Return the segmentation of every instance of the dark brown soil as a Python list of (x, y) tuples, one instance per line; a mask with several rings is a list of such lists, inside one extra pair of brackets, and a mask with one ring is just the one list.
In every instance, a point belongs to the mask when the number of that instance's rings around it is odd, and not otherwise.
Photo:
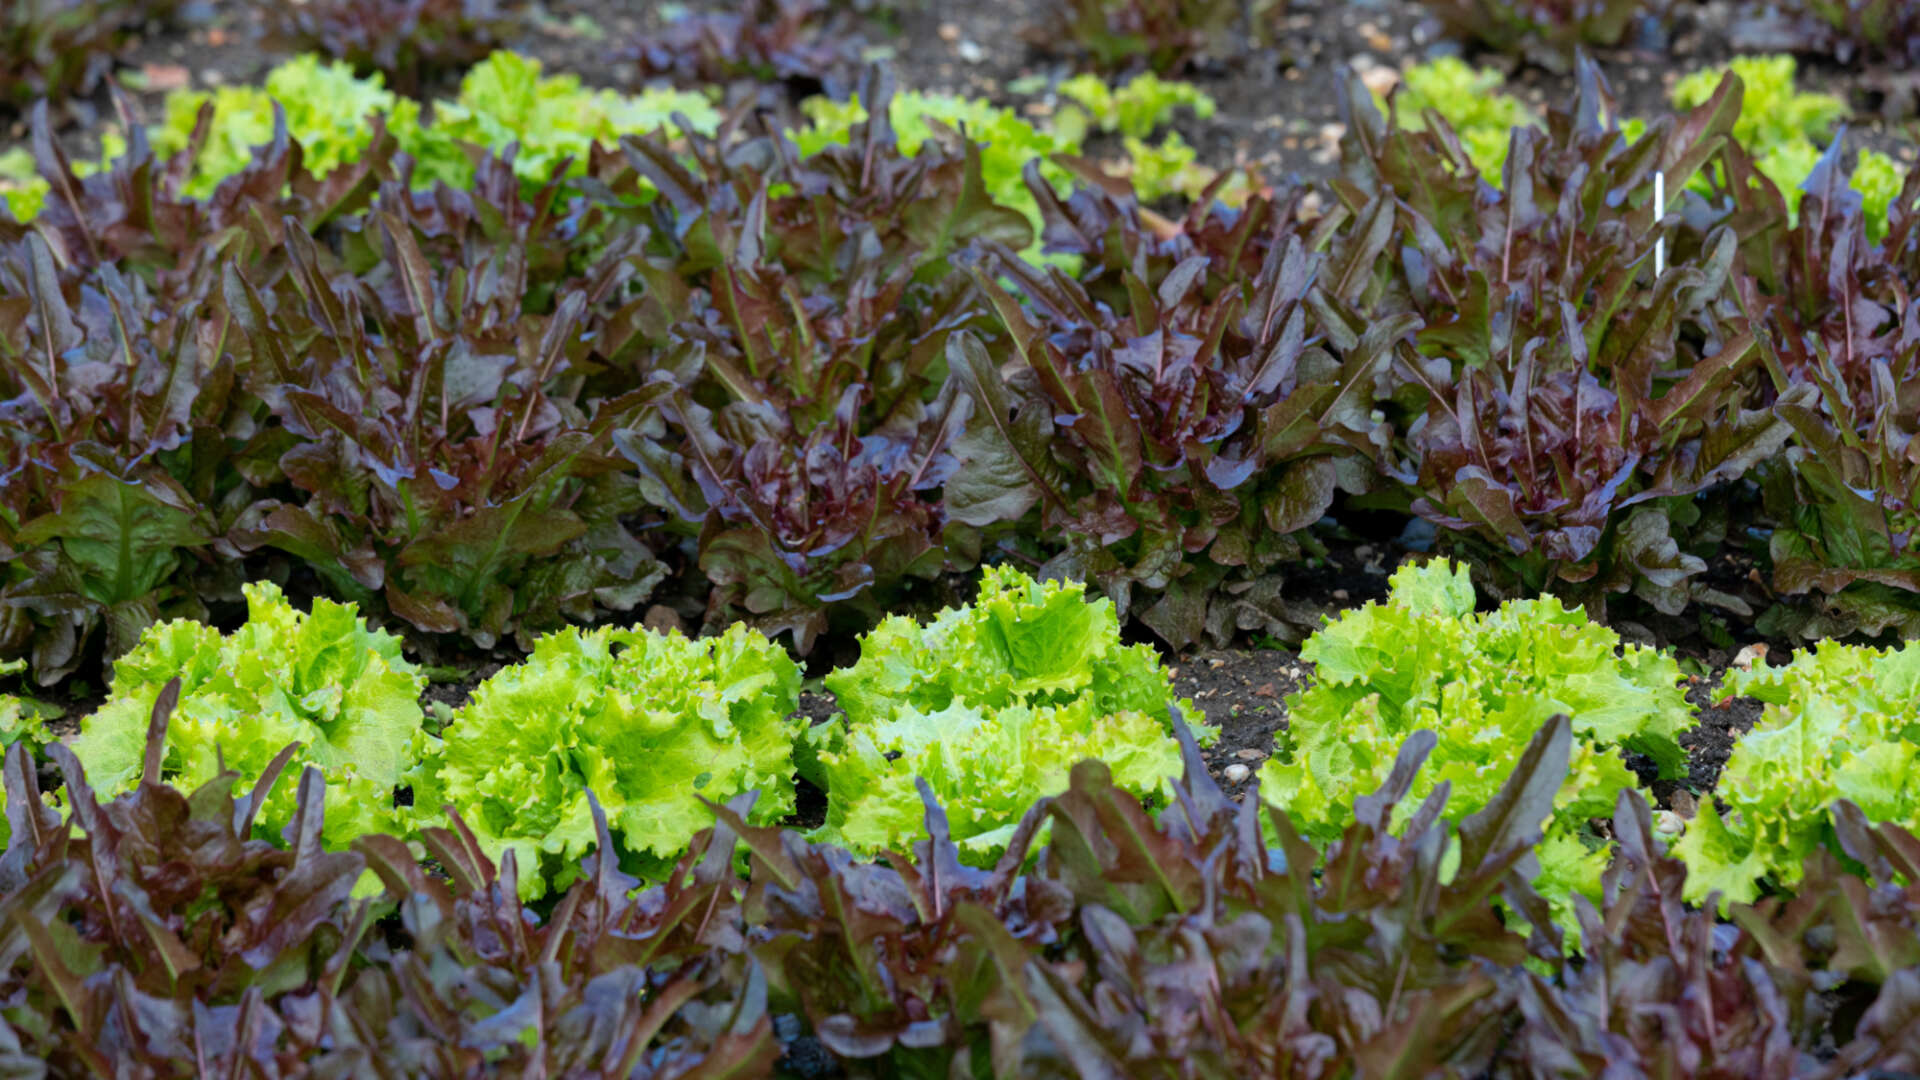
[(1219, 728), (1219, 741), (1201, 752), (1212, 774), (1234, 798), (1239, 799), (1253, 783), (1263, 762), (1273, 753), (1275, 734), (1286, 726), (1285, 698), (1303, 687), (1310, 674), (1309, 667), (1291, 651), (1275, 649), (1198, 652), (1172, 668), (1177, 694), (1191, 698), (1208, 723)]

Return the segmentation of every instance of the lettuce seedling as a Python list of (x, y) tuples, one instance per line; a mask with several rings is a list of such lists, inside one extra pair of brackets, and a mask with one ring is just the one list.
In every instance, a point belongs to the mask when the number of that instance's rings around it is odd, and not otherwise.
[[(401, 653), (401, 640), (361, 621), (354, 606), (316, 599), (310, 612), (295, 610), (277, 586), (264, 582), (245, 586), (249, 620), (230, 636), (192, 620), (175, 620), (149, 627), (132, 650), (115, 662), (107, 703), (83, 721), (73, 749), (93, 786), (105, 796), (133, 789), (141, 778), (149, 724), (156, 703), (171, 680), (180, 680), (179, 699), (166, 729), (162, 777), (184, 787), (198, 787), (229, 770), (250, 786), (288, 744), (301, 744), (288, 768), (318, 767), (328, 782), (325, 840), (336, 848), (365, 833), (398, 830), (393, 795), (424, 717), (417, 701), (426, 679)], [(269, 794), (257, 820), (257, 835), (276, 837), (295, 815), (295, 786), (282, 783)]]
[(1853, 802), (1872, 822), (1889, 822), (1910, 830), (1920, 823), (1920, 649), (1908, 643), (1891, 650), (1827, 643), (1810, 650), (1798, 650), (1787, 665), (1730, 671), (1721, 688), (1721, 697), (1749, 696), (1766, 703), (1759, 723), (1739, 738), (1715, 788), (1715, 799), (1705, 799), (1672, 850), (1688, 867), (1686, 900), (1698, 903), (1717, 890), (1723, 904), (1754, 901), (1761, 881), (1789, 890), (1799, 883), (1806, 861), (1818, 848), (1840, 853), (1832, 812), (1837, 800)]
[(860, 660), (824, 679), (847, 716), (847, 725), (827, 724), (809, 731), (802, 770), (829, 792), (828, 816), (820, 837), (860, 853), (893, 850), (921, 835), (924, 808), (914, 778), (924, 778), (951, 818), (954, 838), (971, 859), (989, 863), (1005, 847), (1022, 815), (1033, 800), (1065, 790), (1074, 763), (1090, 758), (1106, 760), (1117, 784), (1139, 795), (1158, 791), (1181, 770), (1178, 745), (1169, 734), (1169, 709), (1177, 703), (1193, 716), (1192, 702), (1176, 702), (1168, 675), (1150, 645), (1121, 645), (1115, 606), (1107, 599), (1088, 600), (1079, 583), (1036, 581), (1012, 567), (987, 567), (975, 603), (943, 611), (924, 627), (906, 616), (891, 616), (862, 638)]
[(1467, 568), (1443, 561), (1396, 570), (1388, 600), (1344, 613), (1307, 640), (1300, 655), (1317, 666), (1314, 685), (1288, 698), (1288, 727), (1260, 775), (1260, 795), (1286, 812), (1304, 835), (1321, 843), (1336, 839), (1355, 815), (1354, 797), (1383, 783), (1404, 740), (1421, 729), (1438, 736), (1432, 757), (1415, 782), (1407, 812), (1440, 783), (1450, 783), (1449, 814), (1471, 814), (1485, 806), (1537, 730), (1558, 713), (1570, 717), (1575, 738), (1568, 780), (1560, 787), (1541, 857), (1548, 880), (1595, 896), (1606, 858), (1585, 835), (1587, 820), (1608, 816), (1620, 791), (1637, 786), (1619, 751), (1627, 748), (1650, 756), (1664, 778), (1684, 776), (1687, 758), (1676, 738), (1692, 721), (1676, 662), (1665, 653), (1621, 642), (1616, 634), (1552, 597), (1507, 602), (1493, 613), (1478, 613)]
[(458, 811), (490, 859), (516, 851), (520, 894), (529, 900), (566, 887), (580, 875), (578, 862), (594, 844), (595, 828), (588, 793), (598, 798), (625, 850), (642, 862), (664, 866), (714, 819), (703, 799), (718, 802), (758, 788), (752, 821), (775, 822), (794, 808), (792, 745), (805, 723), (795, 715), (801, 676), (791, 657), (761, 634), (738, 624), (720, 636), (695, 640), (643, 630), (569, 628), (540, 639), (526, 662), (506, 668), (480, 685), (434, 741), (423, 735), (416, 746), (420, 761), (410, 772), (417, 827), (444, 825), (446, 809)]

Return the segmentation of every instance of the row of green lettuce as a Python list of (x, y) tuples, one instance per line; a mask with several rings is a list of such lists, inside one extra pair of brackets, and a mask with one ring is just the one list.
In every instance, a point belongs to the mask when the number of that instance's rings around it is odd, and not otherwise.
[[(922, 623), (895, 615), (863, 637), (858, 661), (824, 677), (841, 712), (815, 725), (799, 712), (802, 675), (788, 654), (743, 624), (702, 640), (638, 629), (569, 629), (539, 640), (530, 657), (485, 679), (458, 708), (419, 705), (427, 681), (393, 637), (367, 626), (351, 607), (320, 600), (301, 613), (271, 584), (249, 588), (250, 620), (230, 636), (189, 620), (155, 625), (115, 667), (109, 701), (82, 722), (71, 749), (105, 795), (137, 785), (157, 703), (170, 701), (163, 777), (194, 787), (229, 769), (258, 778), (289, 743), (300, 745), (293, 765), (318, 767), (329, 782), (325, 840), (338, 848), (369, 832), (415, 836), (459, 813), (491, 859), (515, 851), (526, 897), (566, 889), (596, 835), (589, 793), (600, 801), (631, 870), (659, 874), (712, 819), (707, 805), (757, 790), (752, 821), (778, 822), (795, 812), (796, 773), (827, 792), (826, 818), (811, 837), (865, 855), (904, 850), (923, 835), (922, 782), (945, 807), (964, 857), (987, 866), (1005, 852), (1028, 805), (1065, 790), (1075, 762), (1100, 758), (1123, 790), (1162, 799), (1181, 769), (1176, 717), (1194, 714), (1149, 646), (1122, 644), (1112, 602), (1002, 567), (985, 570), (978, 600)], [(1354, 821), (1359, 797), (1385, 784), (1404, 743), (1423, 730), (1436, 741), (1397, 823), (1445, 784), (1450, 817), (1485, 809), (1536, 734), (1557, 714), (1571, 718), (1575, 748), (1539, 850), (1548, 895), (1597, 897), (1611, 848), (1592, 822), (1607, 817), (1623, 791), (1689, 774), (1682, 738), (1698, 719), (1673, 656), (1630, 643), (1553, 597), (1513, 601), (1481, 613), (1466, 568), (1438, 561), (1396, 571), (1388, 600), (1345, 612), (1305, 643), (1315, 681), (1286, 701), (1288, 724), (1259, 775), (1260, 792), (1314, 842), (1332, 842)], [(1668, 816), (1665, 830), (1689, 868), (1689, 900), (1753, 901), (1762, 887), (1790, 888), (1814, 851), (1833, 848), (1832, 803), (1848, 799), (1875, 821), (1920, 826), (1920, 647), (1887, 651), (1827, 644), (1779, 667), (1730, 671), (1720, 695), (1752, 695), (1767, 703), (1762, 720), (1740, 739), (1712, 795), (1691, 821)], [(0, 701), (6, 739), (44, 743), (31, 703)], [(295, 813), (293, 789), (282, 784), (259, 814), (261, 836), (277, 835)]]
[[(415, 161), (414, 184), (472, 187), (475, 165), (465, 146), (499, 152), (516, 145), (515, 171), (527, 185), (543, 185), (564, 159), (578, 177), (595, 147), (612, 147), (622, 135), (684, 130), (712, 135), (723, 119), (713, 102), (698, 92), (660, 88), (633, 95), (584, 87), (575, 74), (542, 75), (540, 62), (501, 50), (469, 70), (455, 99), (436, 102), (425, 117), (420, 103), (387, 90), (378, 74), (361, 79), (347, 65), (306, 54), (271, 70), (262, 85), (176, 91), (167, 97), (164, 119), (148, 131), (156, 153), (164, 157), (188, 147), (203, 104), (213, 104), (213, 122), (185, 191), (202, 198), (252, 161), (254, 148), (271, 140), (276, 102), (286, 113), (288, 131), (318, 176), (358, 158), (371, 144), (376, 117)], [(938, 125), (964, 129), (982, 145), (983, 180), (995, 202), (1019, 209), (1038, 227), (1039, 209), (1020, 177), (1026, 161), (1036, 159), (1057, 191), (1068, 191), (1071, 178), (1050, 158), (1080, 152), (1091, 134), (1117, 135), (1123, 142), (1140, 199), (1199, 194), (1216, 178), (1177, 132), (1163, 130), (1180, 107), (1203, 119), (1215, 113), (1214, 100), (1193, 86), (1144, 74), (1116, 87), (1088, 74), (1063, 81), (1054, 90), (1060, 101), (1044, 125), (980, 99), (908, 91), (894, 96), (891, 108), (903, 153), (913, 156)], [(1732, 134), (1753, 155), (1756, 168), (1778, 186), (1791, 207), (1849, 106), (1835, 95), (1799, 90), (1792, 56), (1750, 56), (1676, 80), (1668, 98), (1680, 110), (1707, 102), (1727, 70), (1742, 77), (1748, 98)], [(1447, 56), (1406, 69), (1395, 103), (1400, 124), (1418, 130), (1429, 108), (1451, 124), (1469, 158), (1490, 180), (1500, 178), (1515, 127), (1543, 126), (1542, 117), (1504, 89), (1504, 75)], [(1864, 147), (1851, 174), (1851, 186), (1863, 196), (1870, 235), (1877, 240), (1904, 176), (1892, 156)], [(36, 216), (48, 190), (24, 147), (0, 156), (0, 201), (22, 222)], [(813, 126), (794, 133), (803, 153), (845, 140), (866, 115), (859, 102), (812, 98), (803, 107)], [(1238, 176), (1216, 196), (1244, 198), (1246, 179)], [(124, 140), (109, 132), (102, 147), (107, 158), (124, 151)], [(1646, 122), (1628, 117), (1622, 127), (1631, 141), (1646, 131)]]
[[(307, 167), (321, 178), (366, 153), (380, 124), (414, 161), (412, 182), (422, 189), (438, 183), (469, 189), (476, 182), (472, 147), (498, 154), (517, 146), (513, 170), (534, 190), (548, 182), (563, 162), (571, 161), (567, 175), (579, 178), (596, 147), (610, 150), (624, 134), (715, 134), (725, 118), (708, 96), (692, 91), (656, 87), (634, 95), (586, 87), (575, 74), (543, 74), (540, 61), (499, 50), (466, 72), (455, 99), (437, 101), (429, 109), (386, 88), (379, 74), (362, 78), (348, 65), (305, 54), (272, 69), (261, 84), (175, 91), (166, 98), (163, 119), (147, 131), (154, 153), (166, 158), (190, 146), (203, 106), (214, 110), (184, 193), (204, 199), (223, 181), (241, 172), (273, 135), (276, 104), (285, 114), (288, 136), (302, 147)], [(1091, 135), (1114, 135), (1127, 150), (1136, 186), (1144, 199), (1200, 192), (1215, 178), (1176, 131), (1154, 136), (1183, 107), (1204, 118), (1217, 106), (1194, 86), (1143, 75), (1116, 87), (1085, 74), (1058, 84), (1059, 106), (1043, 126), (980, 99), (907, 91), (892, 98), (891, 112), (902, 152), (912, 157), (940, 125), (966, 132), (982, 145), (983, 179), (995, 202), (1021, 210), (1038, 230), (1039, 208), (1020, 176), (1027, 160), (1080, 153)], [(19, 221), (38, 215), (49, 189), (25, 147), (0, 155), (0, 200)], [(813, 125), (793, 132), (803, 154), (847, 141), (851, 129), (867, 117), (858, 100), (839, 102), (820, 97), (802, 105)], [(124, 137), (108, 132), (101, 147), (107, 160), (125, 153)], [(1049, 163), (1044, 173), (1062, 194), (1070, 188), (1068, 173)]]
[[(1797, 211), (1802, 186), (1851, 109), (1838, 95), (1802, 90), (1797, 86), (1797, 62), (1789, 55), (1737, 57), (1724, 66), (1695, 71), (1673, 82), (1667, 97), (1676, 109), (1694, 109), (1711, 99), (1724, 72), (1733, 71), (1744, 83), (1745, 101), (1731, 134), (1753, 156), (1755, 168), (1779, 188), (1791, 211)], [(1438, 113), (1452, 127), (1469, 159), (1493, 182), (1500, 182), (1515, 127), (1545, 127), (1543, 117), (1504, 89), (1506, 77), (1494, 69), (1476, 69), (1457, 57), (1445, 57), (1407, 68), (1394, 102), (1400, 124), (1412, 129), (1423, 128), (1426, 109)], [(1850, 177), (1850, 187), (1861, 195), (1870, 239), (1879, 240), (1884, 233), (1888, 209), (1902, 188), (1905, 172), (1888, 153), (1862, 146)], [(1628, 117), (1620, 125), (1629, 141), (1637, 141), (1648, 129), (1643, 119)], [(1704, 194), (1709, 187), (1704, 176), (1694, 178), (1694, 189)]]
[[(528, 896), (563, 887), (595, 837), (587, 792), (597, 795), (626, 851), (641, 870), (664, 868), (712, 818), (702, 803), (760, 790), (755, 821), (779, 821), (795, 809), (795, 772), (832, 793), (821, 836), (865, 854), (896, 848), (916, 835), (925, 812), (914, 779), (923, 776), (951, 803), (955, 834), (967, 851), (988, 862), (1005, 847), (1013, 822), (1037, 796), (1062, 789), (1074, 762), (1095, 757), (1109, 762), (1119, 783), (1138, 794), (1156, 791), (1180, 769), (1171, 731), (1172, 683), (1149, 645), (1122, 645), (1112, 602), (1085, 602), (1082, 589), (990, 568), (977, 601), (922, 626), (902, 616), (886, 620), (864, 639), (860, 662), (826, 676), (847, 722), (810, 727), (798, 711), (802, 677), (788, 653), (744, 624), (699, 640), (642, 629), (568, 629), (540, 639), (529, 657), (481, 682), (459, 708), (421, 707), (428, 678), (402, 651), (400, 639), (368, 626), (353, 607), (319, 599), (303, 613), (270, 583), (247, 587), (249, 620), (230, 635), (189, 619), (156, 624), (115, 665), (107, 702), (82, 721), (71, 746), (102, 793), (125, 791), (140, 780), (150, 719), (164, 695), (172, 702), (163, 770), (182, 785), (198, 786), (227, 768), (257, 778), (288, 743), (301, 745), (293, 767), (316, 766), (329, 780), (326, 839), (338, 847), (365, 833), (413, 834), (456, 807), (493, 857), (516, 850)], [(0, 698), (6, 740), (46, 741), (33, 702)], [(262, 835), (277, 835), (294, 814), (294, 789), (283, 784), (261, 810)], [(395, 788), (410, 790), (410, 806), (396, 802)]]

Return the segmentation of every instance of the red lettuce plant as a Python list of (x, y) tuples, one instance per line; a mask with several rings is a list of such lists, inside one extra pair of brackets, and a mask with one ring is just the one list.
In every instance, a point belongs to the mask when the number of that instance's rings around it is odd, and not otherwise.
[(238, 568), (214, 558), (236, 555), (223, 541), (248, 493), (237, 466), (253, 422), (232, 351), (234, 320), (222, 287), (223, 267), (240, 261), (264, 282), (280, 271), (273, 254), (285, 241), (361, 202), (392, 143), (379, 139), (373, 156), (320, 182), (304, 171), (282, 128), (247, 171), (232, 178), (204, 203), (180, 194), (193, 147), (165, 163), (154, 158), (137, 128), (128, 153), (100, 172), (80, 179), (51, 137), (43, 111), (35, 122), (35, 155), (54, 189), (32, 232), (0, 222), (0, 391), (8, 419), (0, 454), (0, 547), (8, 562), (0, 584), (0, 653), (32, 652), (37, 678), (49, 683), (76, 669), (101, 628), (107, 657), (120, 654), (158, 617), (207, 614), (202, 600), (238, 600)]
[[(1913, 456), (1920, 404), (1920, 211), (1920, 170), (1911, 170), (1889, 213), (1887, 236), (1878, 247), (1869, 242), (1859, 196), (1851, 191), (1836, 142), (1808, 178), (1796, 225), (1755, 232), (1743, 250), (1742, 303), (1768, 331), (1762, 339), (1775, 411), (1793, 430), (1793, 441), (1767, 482), (1767, 507), (1776, 524), (1769, 546), (1774, 588), (1786, 597), (1817, 596), (1818, 605), (1786, 604), (1769, 611), (1761, 624), (1770, 631), (1814, 637), (1920, 631), (1920, 469)], [(1779, 192), (1737, 155), (1727, 182), (1745, 217), (1759, 220), (1784, 208)]]
[(666, 78), (681, 86), (694, 87), (743, 81), (764, 84), (784, 84), (794, 99), (852, 84), (864, 43), (854, 22), (830, 0), (739, 0), (735, 10), (683, 14), (655, 33), (642, 36), (616, 55), (620, 62), (634, 64), (639, 79)]
[[(324, 781), (311, 767), (299, 780), (298, 810), (280, 846), (251, 836), (253, 819), (293, 750), (289, 746), (245, 796), (236, 796), (231, 772), (188, 794), (159, 783), (160, 740), (176, 687), (157, 705), (145, 779), (135, 791), (102, 804), (65, 747), (55, 746), (70, 818), (45, 805), (26, 747), (13, 746), (4, 766), (10, 839), (0, 865), (1, 949), (10, 959), (0, 985), (11, 1005), (0, 1030), (0, 1054), (11, 1066), (30, 1060), (57, 1075), (461, 1076), (569, 1074), (591, 1069), (618, 1076), (766, 1075), (776, 1052), (763, 977), (740, 952), (732, 834), (720, 827), (704, 835), (667, 884), (635, 897), (635, 882), (602, 856), (589, 859), (585, 875), (544, 921), (519, 905), (512, 857), (496, 870), (461, 822), (423, 835), (431, 871), (393, 836), (363, 836), (350, 851), (323, 851)], [(612, 850), (606, 819), (594, 805), (601, 853)], [(357, 898), (363, 875), (384, 887)]]
[[(957, 471), (945, 490), (949, 514), (974, 525), (1034, 518), (1018, 541), (1051, 557), (1047, 570), (1098, 582), (1126, 614), (1137, 614), (1176, 647), (1249, 629), (1297, 640), (1312, 617), (1282, 599), (1277, 567), (1302, 552), (1298, 534), (1325, 516), (1338, 490), (1365, 491), (1391, 436), (1371, 410), (1396, 341), (1416, 324), (1401, 316), (1367, 327), (1353, 309), (1384, 237), (1353, 230), (1335, 235), (1344, 214), (1311, 231), (1297, 222), (1296, 202), (1256, 199), (1242, 212), (1200, 206), (1165, 237), (1150, 227), (1127, 191), (1085, 190), (1063, 205), (1031, 166), (1028, 179), (1044, 211), (1050, 248), (1084, 256), (1087, 266), (1079, 281), (1055, 269), (1037, 270), (1002, 249), (992, 270), (1018, 290), (1018, 298), (980, 271), (1011, 347), (964, 343), (951, 366), (970, 405)], [(1314, 251), (1333, 236), (1331, 252)]]
[(1920, 65), (1920, 11), (1901, 0), (1780, 0), (1781, 13), (1787, 18), (1795, 51), (1824, 54), (1846, 65), (1868, 60), (1910, 67)]
[(0, 12), (0, 106), (24, 108), (38, 99), (57, 100), (71, 95), (91, 93), (110, 71), (115, 58), (147, 23), (168, 18), (179, 5), (178, 0), (8, 0)]
[(510, 163), (490, 158), (481, 165), (479, 191), (415, 196), (391, 182), (360, 224), (360, 241), (379, 256), (372, 273), (356, 274), (299, 232), (290, 235), (290, 271), (271, 293), (236, 275), (230, 282), (239, 334), (249, 352), (247, 386), (278, 424), (259, 438), (278, 457), (255, 453), (255, 486), (292, 485), (296, 498), (262, 498), (237, 523), (234, 539), (246, 551), (271, 546), (304, 559), (335, 593), (363, 601), (376, 597), (420, 631), (464, 635), (485, 647), (509, 633), (530, 633), (606, 609), (627, 610), (646, 597), (665, 571), (619, 520), (643, 508), (638, 485), (620, 475), (609, 438), (641, 402), (591, 404), (571, 395), (590, 348), (589, 296), (581, 282), (564, 283), (547, 311), (528, 310), (537, 288), (529, 267), (582, 223), (551, 213), (557, 179), (532, 203), (520, 203)]
[(957, 154), (930, 143), (911, 159), (901, 154), (887, 120), (888, 82), (875, 78), (862, 97), (878, 103), (847, 144), (800, 160), (788, 143), (762, 140), (732, 149), (696, 144), (693, 169), (651, 140), (628, 140), (627, 159), (660, 190), (661, 252), (642, 260), (637, 272), (644, 291), (625, 320), (656, 350), (648, 387), (671, 389), (655, 417), (615, 436), (618, 448), (643, 474), (648, 496), (695, 546), (698, 565), (713, 583), (708, 622), (744, 616), (771, 633), (790, 631), (803, 650), (827, 626), (831, 609), (848, 608), (875, 615), (909, 578), (928, 578), (951, 562), (965, 566), (965, 538), (952, 538), (937, 492), (951, 469), (950, 445), (960, 426), (946, 382), (949, 337), (980, 320), (981, 303), (969, 277), (954, 270), (986, 241), (1026, 245), (1031, 231), (1019, 213), (993, 204), (983, 191), (977, 147), (967, 143)]
[[(1665, 227), (1671, 257), (1663, 275), (1653, 279), (1652, 180), (1660, 169), (1674, 192), (1724, 147), (1741, 98), (1738, 80), (1730, 75), (1711, 100), (1686, 115), (1661, 119), (1631, 144), (1605, 119), (1615, 114), (1599, 72), (1583, 60), (1575, 111), (1553, 115), (1548, 130), (1516, 129), (1500, 189), (1481, 180), (1441, 117), (1428, 112), (1426, 132), (1407, 132), (1380, 117), (1362, 88), (1350, 91), (1349, 185), (1340, 190), (1349, 207), (1374, 207), (1398, 238), (1398, 255), (1377, 263), (1376, 310), (1411, 309), (1425, 322), (1411, 349), (1396, 358), (1396, 402), (1412, 405), (1396, 469), (1415, 513), (1441, 527), (1446, 546), (1467, 548), (1527, 591), (1561, 587), (1595, 600), (1626, 590), (1669, 614), (1696, 599), (1743, 611), (1745, 602), (1694, 581), (1707, 568), (1685, 531), (1703, 516), (1694, 493), (1741, 478), (1785, 443), (1786, 428), (1770, 411), (1745, 405), (1742, 379), (1759, 364), (1754, 331), (1726, 299), (1738, 241), (1734, 228)], [(1725, 521), (1701, 523), (1701, 547), (1712, 544)]]
[(1649, 18), (1663, 22), (1671, 16), (1672, 0), (1422, 0), (1452, 35), (1493, 51), (1517, 55), (1555, 71), (1568, 71), (1576, 48), (1619, 45), (1637, 20)]
[(305, 0), (299, 4), (269, 0), (258, 4), (267, 48), (287, 52), (316, 52), (349, 63), (362, 72), (379, 72), (398, 90), (414, 94), (436, 76), (460, 72), (519, 37), (525, 17), (526, 0)]
[(1103, 71), (1139, 67), (1163, 74), (1177, 71), (1204, 56), (1221, 57), (1249, 42), (1270, 42), (1272, 24), (1285, 12), (1286, 0), (1065, 0), (1046, 28), (1046, 42), (1070, 41), (1086, 53), (1090, 65)]

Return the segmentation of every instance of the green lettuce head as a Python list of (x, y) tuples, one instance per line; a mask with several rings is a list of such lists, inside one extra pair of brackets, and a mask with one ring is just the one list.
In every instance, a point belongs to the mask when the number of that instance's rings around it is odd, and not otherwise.
[(187, 619), (152, 625), (130, 652), (115, 662), (108, 702), (84, 721), (72, 749), (103, 799), (132, 789), (141, 777), (149, 719), (161, 691), (175, 677), (181, 681), (180, 697), (166, 728), (163, 777), (190, 791), (219, 775), (223, 763), (250, 786), (287, 744), (301, 744), (256, 820), (262, 835), (275, 836), (292, 819), (299, 772), (308, 764), (319, 768), (327, 780), (325, 841), (337, 847), (364, 833), (399, 830), (393, 796), (424, 718), (417, 701), (426, 679), (401, 654), (401, 641), (360, 621), (354, 606), (316, 600), (310, 613), (295, 610), (274, 584), (247, 585), (248, 622), (231, 636)]
[(569, 628), (537, 641), (532, 657), (489, 678), (453, 716), (437, 741), (422, 737), (420, 763), (407, 775), (414, 792), (416, 826), (444, 825), (447, 805), (456, 810), (492, 858), (515, 851), (521, 894), (530, 899), (564, 888), (578, 876), (577, 864), (596, 842), (588, 791), (605, 807), (611, 829), (628, 854), (658, 867), (682, 853), (695, 834), (715, 820), (701, 799), (723, 802), (744, 791), (759, 790), (751, 821), (774, 822), (793, 810), (793, 744), (806, 722), (796, 715), (801, 673), (786, 652), (755, 631), (737, 624), (721, 636), (695, 640), (643, 630)]
[[(975, 604), (942, 612), (925, 627), (906, 617), (890, 617), (863, 638), (859, 662), (825, 677), (849, 722), (812, 729), (805, 771), (830, 794), (822, 837), (864, 854), (899, 848), (921, 835), (924, 811), (913, 780), (924, 777), (951, 818), (954, 837), (972, 859), (989, 862), (1003, 848), (1020, 816), (1035, 800), (1067, 789), (1071, 765), (1094, 756), (1109, 762), (1117, 784), (1141, 795), (1162, 789), (1181, 769), (1179, 749), (1170, 732), (1169, 708), (1176, 703), (1170, 679), (1150, 645), (1121, 645), (1116, 611), (1108, 599), (1088, 600), (1080, 584), (1035, 581), (1012, 568), (988, 567)], [(1198, 718), (1190, 702), (1180, 702), (1189, 718)], [(1197, 730), (1210, 742), (1212, 729)]]
[(1556, 714), (1569, 715), (1576, 738), (1568, 779), (1560, 790), (1541, 851), (1543, 891), (1564, 904), (1573, 889), (1596, 897), (1607, 854), (1585, 834), (1587, 820), (1611, 815), (1619, 791), (1637, 784), (1618, 751), (1644, 752), (1668, 778), (1685, 774), (1686, 757), (1676, 738), (1692, 720), (1675, 661), (1661, 653), (1619, 641), (1617, 635), (1552, 597), (1508, 602), (1491, 614), (1478, 614), (1467, 569), (1439, 561), (1395, 571), (1388, 600), (1344, 613), (1306, 641), (1301, 656), (1317, 665), (1314, 685), (1289, 698), (1289, 726), (1261, 773), (1261, 796), (1286, 811), (1301, 833), (1322, 843), (1337, 838), (1352, 819), (1352, 800), (1382, 785), (1405, 738), (1424, 728), (1438, 736), (1436, 747), (1397, 811), (1404, 820), (1442, 780), (1452, 785), (1446, 813), (1455, 820), (1480, 810), (1495, 795), (1537, 730)]
[(1805, 859), (1823, 845), (1838, 853), (1830, 814), (1833, 803), (1844, 798), (1858, 805), (1869, 820), (1920, 830), (1920, 649), (1909, 643), (1890, 651), (1828, 643), (1810, 651), (1798, 651), (1789, 665), (1730, 672), (1721, 690), (1724, 696), (1752, 696), (1766, 704), (1760, 721), (1737, 741), (1716, 786), (1716, 796), (1729, 806), (1724, 815), (1712, 799), (1704, 799), (1672, 851), (1688, 865), (1686, 900), (1697, 902), (1718, 891), (1722, 903), (1755, 901), (1762, 880), (1788, 889), (1800, 881)]

